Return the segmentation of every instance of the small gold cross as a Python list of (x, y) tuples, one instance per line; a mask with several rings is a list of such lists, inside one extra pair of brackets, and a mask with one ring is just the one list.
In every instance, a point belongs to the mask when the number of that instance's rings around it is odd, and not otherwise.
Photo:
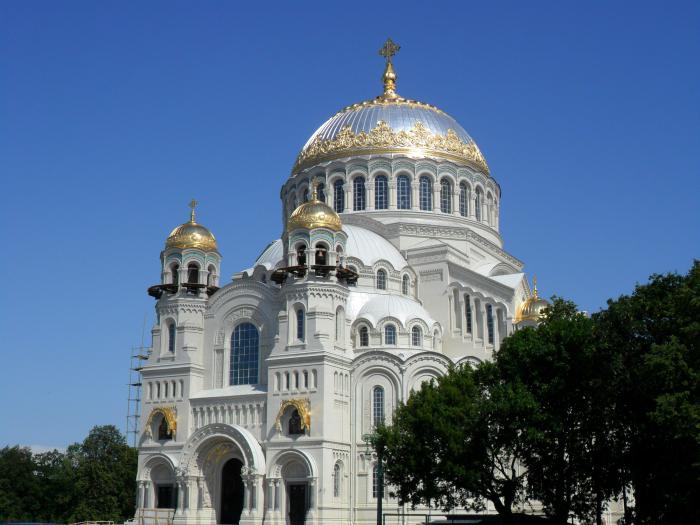
[(188, 205), (191, 209), (191, 216), (190, 220), (191, 222), (195, 222), (195, 209), (198, 204), (199, 204), (197, 200), (193, 199), (192, 199)]
[(387, 63), (391, 63), (392, 57), (400, 50), (400, 46), (394, 43), (391, 38), (388, 38), (378, 53), (386, 59)]

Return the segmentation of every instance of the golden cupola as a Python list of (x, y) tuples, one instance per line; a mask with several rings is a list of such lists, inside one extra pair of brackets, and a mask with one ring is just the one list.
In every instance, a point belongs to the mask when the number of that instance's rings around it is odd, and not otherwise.
[(190, 203), (191, 212), (189, 221), (173, 229), (166, 241), (166, 249), (176, 248), (179, 249), (198, 249), (204, 251), (218, 251), (216, 239), (212, 232), (204, 226), (196, 222), (195, 215), (195, 208), (198, 202), (193, 199)]
[(317, 188), (317, 183), (314, 183), (311, 199), (297, 207), (290, 216), (287, 222), (287, 231), (290, 232), (296, 229), (306, 229), (325, 228), (335, 232), (342, 231), (342, 223), (338, 214), (328, 205), (318, 199)]
[(537, 281), (535, 277), (533, 280), (533, 295), (523, 302), (518, 309), (514, 323), (519, 324), (525, 322), (537, 323), (541, 321), (543, 310), (551, 305), (546, 299), (539, 297), (537, 287)]

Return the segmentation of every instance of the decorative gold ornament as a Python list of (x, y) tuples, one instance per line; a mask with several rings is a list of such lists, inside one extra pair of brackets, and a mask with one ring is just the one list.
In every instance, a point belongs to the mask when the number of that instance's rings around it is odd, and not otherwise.
[(533, 277), (533, 295), (521, 304), (517, 312), (514, 322), (516, 324), (520, 323), (524, 321), (539, 322), (543, 313), (544, 309), (550, 306), (550, 304), (546, 299), (538, 297), (537, 282), (536, 277)]
[(287, 222), (287, 231), (290, 232), (299, 228), (304, 229), (325, 228), (334, 231), (342, 231), (342, 223), (338, 214), (330, 207), (318, 199), (317, 190), (318, 183), (314, 180), (311, 200), (302, 204), (295, 209), (290, 216)]
[(489, 169), (483, 156), (476, 144), (463, 142), (451, 128), (445, 135), (435, 134), (428, 131), (423, 123), (417, 121), (409, 131), (402, 130), (397, 132), (383, 121), (378, 121), (376, 126), (369, 132), (354, 133), (349, 125), (342, 128), (335, 137), (328, 139), (317, 138), (299, 154), (293, 169), (293, 173), (322, 161), (357, 155), (401, 153), (412, 155), (436, 156), (468, 164), (480, 171), (489, 174)]
[(394, 70), (392, 62), (392, 57), (400, 50), (400, 46), (396, 45), (389, 37), (379, 51), (379, 54), (386, 58), (386, 66), (382, 78), (384, 86), (384, 94), (380, 97), (389, 100), (399, 98), (396, 92), (396, 84), (397, 76)]
[(176, 407), (156, 407), (150, 412), (146, 425), (145, 433), (150, 437), (152, 436), (152, 431), (151, 429), (153, 420), (156, 415), (161, 414), (164, 418), (168, 427), (168, 429), (171, 433), (174, 440), (175, 439), (177, 428), (177, 422)]
[(301, 418), (301, 429), (310, 431), (311, 416), (310, 411), (310, 402), (308, 398), (301, 399), (301, 398), (283, 400), (277, 415), (275, 425), (278, 431), (282, 432), (281, 423), (281, 419), (287, 408), (294, 407), (298, 412)]
[(173, 248), (183, 249), (192, 248), (199, 249), (205, 251), (218, 251), (215, 237), (207, 228), (202, 225), (197, 223), (195, 219), (195, 209), (198, 203), (196, 200), (192, 199), (188, 205), (191, 209), (190, 216), (190, 221), (179, 226), (172, 230), (166, 241), (166, 249)]

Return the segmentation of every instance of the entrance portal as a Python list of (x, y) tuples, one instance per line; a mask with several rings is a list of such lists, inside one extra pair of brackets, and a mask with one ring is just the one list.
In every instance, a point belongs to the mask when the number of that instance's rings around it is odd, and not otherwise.
[(244, 487), (241, 475), (241, 470), (243, 465), (241, 461), (234, 458), (226, 462), (222, 469), (220, 517), (219, 523), (229, 525), (234, 524), (238, 524), (242, 513), (244, 496)]
[(304, 525), (308, 506), (307, 503), (307, 487), (306, 483), (288, 484), (289, 504), (289, 521), (290, 525)]

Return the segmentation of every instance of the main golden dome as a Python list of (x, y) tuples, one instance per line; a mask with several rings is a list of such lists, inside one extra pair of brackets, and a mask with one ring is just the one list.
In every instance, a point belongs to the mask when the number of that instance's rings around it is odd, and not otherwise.
[(287, 222), (287, 232), (300, 228), (304, 229), (325, 228), (336, 232), (342, 230), (342, 223), (340, 217), (332, 208), (318, 199), (316, 188), (314, 187), (311, 199), (297, 207), (290, 216)]
[(218, 251), (216, 239), (212, 232), (204, 226), (196, 222), (195, 217), (195, 207), (197, 203), (193, 200), (190, 204), (191, 210), (190, 220), (172, 230), (166, 241), (166, 249), (172, 248), (183, 249), (191, 248), (206, 251)]
[(489, 171), (487, 163), (475, 142), (462, 126), (452, 117), (433, 105), (401, 97), (396, 91), (396, 75), (391, 58), (399, 48), (389, 39), (380, 52), (387, 59), (383, 77), (384, 93), (375, 98), (346, 107), (322, 124), (306, 143), (299, 154), (292, 170), (293, 174), (323, 162), (352, 156), (397, 154), (444, 159), (468, 166), (487, 175)]
[(522, 303), (518, 309), (514, 322), (517, 324), (526, 321), (528, 321), (536, 323), (540, 321), (544, 310), (551, 305), (546, 299), (539, 297), (536, 285), (536, 278), (535, 280), (534, 290), (532, 296)]

